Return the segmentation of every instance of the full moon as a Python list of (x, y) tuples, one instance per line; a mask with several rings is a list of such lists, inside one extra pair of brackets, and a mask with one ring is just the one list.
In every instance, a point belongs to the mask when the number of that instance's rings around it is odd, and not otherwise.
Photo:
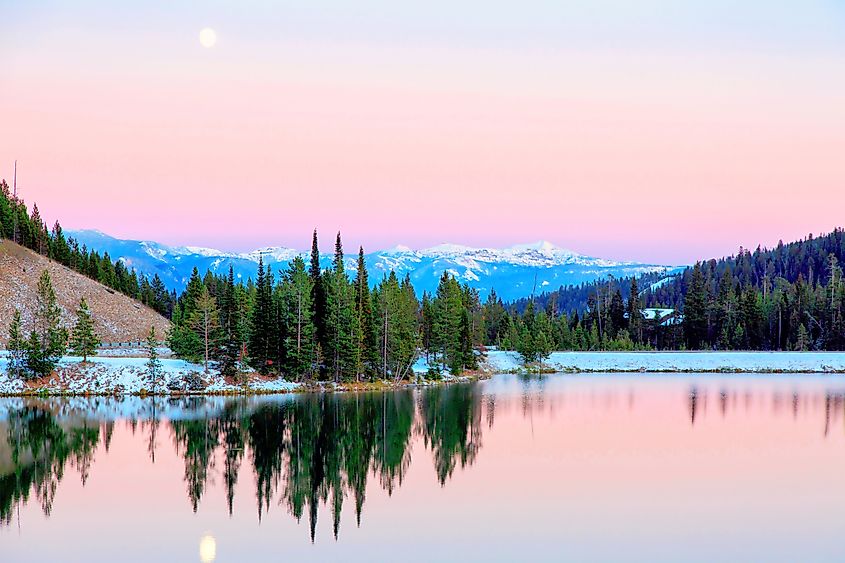
[(200, 31), (199, 36), (199, 40), (202, 46), (206, 48), (210, 48), (214, 46), (217, 40), (217, 36), (215, 31), (210, 28), (205, 28)]
[(207, 534), (200, 539), (199, 550), (200, 560), (204, 563), (212, 563), (216, 558), (216, 542), (214, 537), (209, 534)]

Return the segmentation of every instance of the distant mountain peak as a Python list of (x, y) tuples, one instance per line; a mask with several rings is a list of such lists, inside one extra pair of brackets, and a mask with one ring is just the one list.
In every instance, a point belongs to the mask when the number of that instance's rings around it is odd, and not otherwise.
[(416, 252), (409, 247), (401, 244), (398, 244), (380, 252), (383, 254), (388, 255), (413, 254)]
[(301, 251), (286, 247), (264, 247), (247, 253), (235, 254), (232, 256), (243, 258), (257, 263), (262, 257), (266, 262), (269, 258), (275, 261), (288, 261), (298, 256), (303, 254)]
[[(544, 240), (502, 248), (481, 248), (451, 243), (445, 243), (417, 251), (403, 245), (365, 254), (365, 262), (370, 272), (370, 283), (376, 283), (391, 271), (402, 277), (409, 276), (417, 292), (435, 292), (442, 273), (447, 272), (478, 291), (483, 300), (492, 288), (506, 301), (529, 295), (535, 286), (543, 288), (553, 288), (587, 282), (611, 275), (619, 277), (666, 271), (664, 266), (606, 260), (582, 255)], [(207, 271), (221, 275), (226, 273), (231, 265), (238, 279), (254, 278), (259, 258), (263, 259), (264, 264), (277, 272), (299, 255), (308, 260), (308, 253), (287, 247), (265, 247), (241, 254), (194, 246), (173, 247), (150, 241), (119, 240), (98, 231), (69, 231), (79, 242), (122, 261), (128, 266), (148, 276), (158, 274), (168, 287), (179, 290), (183, 288), (194, 266), (203, 274)], [(331, 267), (332, 253), (323, 253), (320, 260), (323, 267)], [(346, 255), (346, 264), (353, 269), (357, 252)]]

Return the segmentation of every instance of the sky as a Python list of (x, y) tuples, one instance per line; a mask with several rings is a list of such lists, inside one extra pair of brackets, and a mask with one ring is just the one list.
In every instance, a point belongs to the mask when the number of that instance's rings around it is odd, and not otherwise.
[[(845, 1), (527, 0), (519, 3), (496, 0), (384, 0), (284, 2), (259, 1), (23, 2), (0, 0), (0, 175), (11, 182), (14, 159), (18, 159), (18, 187), (23, 198), (66, 228), (95, 228), (119, 237), (242, 251), (269, 245), (308, 248), (314, 227), (328, 247), (339, 229), (348, 245), (373, 250), (403, 244), (419, 249), (444, 242), (497, 247), (543, 239), (594, 257), (678, 264), (829, 231), (845, 222)], [(200, 30), (212, 28), (218, 41), (211, 47), (200, 45)]]

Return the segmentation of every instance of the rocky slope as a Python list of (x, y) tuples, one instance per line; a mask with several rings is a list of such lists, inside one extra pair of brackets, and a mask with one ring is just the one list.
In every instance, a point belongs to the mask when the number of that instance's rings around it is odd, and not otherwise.
[(9, 241), (0, 241), (0, 343), (5, 343), (8, 336), (8, 327), (16, 307), (21, 311), (24, 330), (28, 331), (31, 324), (31, 313), (34, 309), (38, 280), (44, 268), (49, 270), (62, 312), (62, 320), (69, 329), (73, 324), (80, 299), (84, 296), (90, 307), (95, 323), (95, 329), (103, 342), (122, 342), (142, 340), (154, 325), (158, 334), (163, 338), (170, 325), (168, 320), (136, 301), (42, 256)]

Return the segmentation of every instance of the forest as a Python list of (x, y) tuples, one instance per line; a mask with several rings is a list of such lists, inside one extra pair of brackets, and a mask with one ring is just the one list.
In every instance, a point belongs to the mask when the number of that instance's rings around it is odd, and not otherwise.
[(143, 302), (174, 322), (166, 342), (178, 357), (217, 366), (227, 377), (242, 378), (245, 364), (263, 375), (282, 375), (292, 380), (354, 381), (410, 378), (415, 363), (423, 356), (432, 378), (478, 369), (479, 361), (490, 347), (517, 351), (525, 362), (541, 361), (554, 350), (845, 350), (845, 285), (840, 264), (845, 256), (845, 236), (841, 230), (768, 249), (740, 250), (735, 256), (701, 262), (663, 281), (655, 273), (638, 278), (600, 280), (506, 303), (492, 290), (483, 304), (477, 291), (444, 272), (435, 294), (417, 295), (408, 277), (400, 279), (392, 272), (371, 284), (360, 247), (357, 262), (348, 273), (340, 232), (336, 237), (332, 267), (321, 268), (317, 232), (313, 233), (310, 263), (298, 257), (278, 272), (259, 262), (255, 279), (236, 280), (230, 268), (228, 276), (194, 270), (183, 293), (168, 292), (157, 275), (151, 281), (120, 263), (65, 238), (58, 222), (48, 231), (35, 204), (30, 214), (4, 183), (0, 184), (0, 234)]
[[(845, 230), (836, 229), (830, 233), (786, 244), (781, 241), (773, 250), (759, 247), (753, 251), (741, 248), (734, 256), (700, 262), (658, 284), (652, 279), (604, 280), (540, 295), (532, 302), (546, 307), (550, 316), (557, 317), (568, 311), (572, 319), (579, 314), (581, 323), (602, 340), (631, 339), (635, 345), (645, 344), (656, 349), (769, 350), (845, 350), (845, 326), (843, 322), (845, 299), (842, 264), (845, 259)], [(678, 313), (670, 322), (658, 323), (629, 315), (634, 308), (657, 308), (672, 309)], [(511, 305), (517, 310), (524, 310), (532, 299), (523, 299)], [(635, 307), (631, 307), (632, 293), (636, 294)]]

